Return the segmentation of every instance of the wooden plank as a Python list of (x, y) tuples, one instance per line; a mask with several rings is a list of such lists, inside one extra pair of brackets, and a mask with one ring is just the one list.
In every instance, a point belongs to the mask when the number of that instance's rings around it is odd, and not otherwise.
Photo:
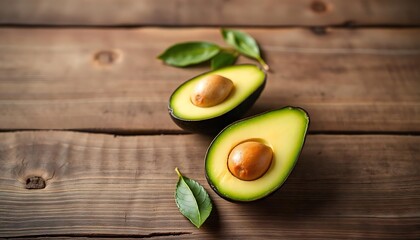
[[(212, 192), (205, 180), (203, 158), (210, 139), (196, 135), (190, 135), (114, 137), (110, 135), (49, 131), (0, 133), (0, 235), (4, 237), (34, 236), (113, 236), (122, 235), (134, 237), (145, 236), (180, 237), (184, 239), (223, 238), (236, 239), (301, 238), (335, 239), (339, 238), (416, 239), (420, 238), (420, 180), (419, 136), (362, 135), (309, 135), (302, 154), (294, 171), (282, 189), (265, 200), (249, 204), (236, 204), (225, 201)], [(177, 176), (173, 169), (177, 166), (186, 175), (199, 181), (209, 192), (215, 204), (215, 212), (199, 231), (179, 213), (174, 202), (174, 192)], [(26, 189), (27, 179), (36, 176), (46, 179), (45, 189)]]
[(87, 0), (63, 0), (58, 4), (52, 0), (34, 0), (30, 1), (0, 0), (0, 24), (51, 25), (105, 26), (116, 25), (156, 25), (179, 26), (183, 25), (192, 26), (218, 26), (222, 25), (237, 26), (296, 26), (355, 25), (420, 25), (420, 3), (415, 0), (355, 0), (351, 1), (333, 0), (303, 0), (299, 1), (289, 0), (232, 0), (228, 1), (220, 0), (207, 1), (201, 0), (104, 0), (97, 1)]
[[(177, 132), (181, 130), (169, 119), (167, 111), (168, 99), (173, 90), (184, 81), (208, 69), (204, 67), (181, 69), (165, 66), (155, 58), (159, 53), (172, 44), (182, 41), (207, 40), (223, 44), (218, 30), (210, 28), (180, 29), (167, 29), (153, 28), (106, 30), (88, 29), (24, 29), (2, 28), (0, 32), (0, 121), (0, 129), (79, 129), (93, 131), (142, 133), (147, 132)], [(250, 114), (291, 105), (305, 107), (312, 117), (311, 131), (355, 131), (420, 132), (420, 41), (420, 29), (326, 29), (322, 35), (305, 29), (290, 28), (286, 29), (245, 29), (259, 41), (274, 72), (268, 73), (268, 82), (265, 90)], [(240, 63), (253, 61), (242, 58)]]

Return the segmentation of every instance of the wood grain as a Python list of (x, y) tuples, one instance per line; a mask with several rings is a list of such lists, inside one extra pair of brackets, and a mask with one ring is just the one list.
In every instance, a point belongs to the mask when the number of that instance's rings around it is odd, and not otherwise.
[[(208, 69), (204, 66), (187, 69), (181, 69), (165, 66), (155, 58), (159, 53), (172, 44), (182, 41), (207, 40), (223, 44), (218, 29), (210, 28), (179, 29), (151, 28), (129, 29), (25, 29), (3, 28), (0, 32), (0, 111), (0, 129), (71, 129), (108, 132), (150, 133), (182, 131), (169, 119), (167, 111), (168, 99), (173, 90), (184, 81)], [(304, 29), (290, 28), (285, 29), (244, 29), (258, 40), (273, 71), (268, 74), (268, 82), (264, 92), (248, 115), (289, 105), (305, 107), (312, 117), (311, 131), (329, 131), (420, 132), (420, 45), (420, 29), (325, 29), (320, 33)], [(240, 63), (253, 61), (242, 58)]]
[(305, 26), (346, 25), (420, 25), (420, 2), (415, 0), (354, 0), (350, 1), (334, 0), (303, 0), (299, 1), (289, 0), (232, 0), (228, 1), (220, 0), (207, 1), (203, 0), (98, 0), (61, 0), (59, 5), (53, 0), (33, 0), (29, 1), (9, 0), (0, 0), (0, 24), (51, 25), (107, 26), (118, 25), (131, 25), (204, 26)]
[[(276, 238), (300, 238), (335, 239), (340, 238), (415, 239), (420, 237), (419, 225), (420, 219), (420, 179), (419, 151), (420, 136), (357, 135), (310, 135), (295, 170), (281, 190), (265, 200), (249, 204), (235, 204), (224, 201), (211, 191), (205, 180), (203, 158), (210, 139), (193, 135), (115, 137), (110, 135), (49, 131), (0, 133), (0, 237), (33, 236), (133, 236), (177, 237), (185, 239), (212, 238), (247, 239)], [(173, 169), (177, 166), (186, 175), (199, 181), (209, 192), (215, 204), (215, 212), (199, 231), (179, 213), (174, 202), (174, 192), (177, 176)], [(25, 189), (27, 177), (37, 176), (46, 180), (46, 187), (42, 189)]]

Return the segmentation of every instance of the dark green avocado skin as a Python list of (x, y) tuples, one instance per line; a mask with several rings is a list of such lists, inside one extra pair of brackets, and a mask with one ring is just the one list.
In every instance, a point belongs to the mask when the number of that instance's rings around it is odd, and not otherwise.
[(253, 105), (259, 97), (263, 90), (265, 86), (266, 82), (266, 76), (262, 85), (258, 88), (248, 97), (239, 105), (228, 112), (224, 114), (214, 118), (204, 120), (196, 121), (181, 119), (173, 115), (173, 111), (169, 106), (168, 110), (172, 120), (180, 127), (185, 130), (190, 132), (210, 135), (214, 135), (222, 129), (231, 123), (237, 120), (245, 114)]
[[(276, 192), (284, 185), (285, 185), (285, 182), (276, 189), (267, 195), (263, 197), (256, 200), (250, 201), (242, 201), (234, 200), (220, 193), (217, 189), (212, 183), (209, 178), (208, 175), (207, 171), (205, 169), (205, 176), (207, 181), (209, 185), (216, 194), (222, 198), (230, 202), (235, 203), (248, 204), (246, 203), (258, 202), (272, 195)], [(262, 115), (271, 111), (268, 111), (263, 113), (252, 116), (236, 121), (232, 123), (227, 126), (216, 135), (209, 146), (205, 156), (207, 156), (208, 152), (208, 151), (213, 143), (225, 128), (228, 128), (229, 126), (241, 121), (261, 115)], [(299, 107), (287, 106), (280, 109), (287, 108), (295, 108), (300, 109), (305, 112), (308, 117), (308, 130), (310, 126), (310, 117), (308, 112), (304, 109)], [(299, 152), (297, 157), (299, 158), (301, 154), (303, 147), (304, 146), (306, 142), (306, 138), (307, 134), (305, 134), (303, 141), (302, 147)], [(286, 182), (288, 178), (291, 175), (295, 168), (295, 166), (293, 166), (292, 170), (286, 178)]]

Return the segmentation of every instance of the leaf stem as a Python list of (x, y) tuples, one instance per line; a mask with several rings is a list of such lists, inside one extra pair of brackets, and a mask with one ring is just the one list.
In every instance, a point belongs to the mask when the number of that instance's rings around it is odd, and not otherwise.
[(182, 177), (182, 175), (179, 170), (177, 166), (175, 169), (175, 170), (180, 178)]
[(261, 65), (262, 67), (265, 71), (269, 71), (270, 69), (269, 65), (261, 58), (257, 58), (257, 60)]

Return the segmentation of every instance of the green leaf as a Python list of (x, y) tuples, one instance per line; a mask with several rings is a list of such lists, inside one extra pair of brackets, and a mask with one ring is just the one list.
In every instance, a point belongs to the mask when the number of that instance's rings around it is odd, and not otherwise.
[(184, 67), (190, 65), (201, 63), (210, 59), (220, 52), (220, 48), (218, 45), (206, 42), (186, 42), (173, 45), (167, 49), (161, 54), (157, 57), (162, 60), (167, 64), (178, 67)]
[(249, 35), (241, 31), (235, 30), (226, 29), (222, 29), (222, 34), (225, 41), (230, 45), (236, 48), (241, 53), (253, 58), (257, 58), (260, 57), (260, 51), (258, 46), (254, 38), (253, 38)]
[(221, 51), (216, 56), (212, 58), (211, 62), (211, 66), (212, 70), (214, 70), (228, 66), (233, 65), (236, 61), (238, 56), (237, 52), (233, 52)]
[(265, 70), (269, 70), (269, 67), (261, 57), (260, 52), (260, 50), (257, 43), (253, 37), (246, 33), (241, 31), (228, 29), (221, 29), (221, 32), (225, 42), (232, 46), (236, 49), (241, 53), (249, 57), (256, 59), (262, 66)]
[(204, 188), (200, 184), (193, 180), (183, 176), (179, 171), (177, 167), (175, 170), (178, 174), (179, 178), (176, 188), (175, 199), (177, 205), (180, 212), (186, 217), (198, 228), (202, 225), (209, 216), (212, 210), (212, 205), (211, 200), (208, 194)]

